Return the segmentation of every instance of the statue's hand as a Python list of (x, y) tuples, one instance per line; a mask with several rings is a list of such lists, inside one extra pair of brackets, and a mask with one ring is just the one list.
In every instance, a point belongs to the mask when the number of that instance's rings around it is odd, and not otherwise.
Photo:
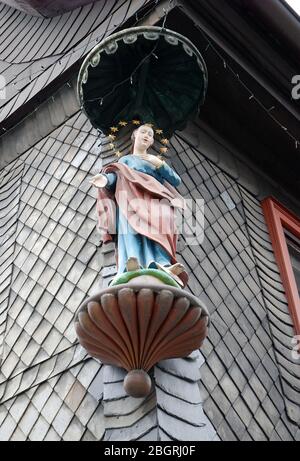
[(106, 176), (105, 176), (101, 174), (98, 174), (91, 178), (92, 179), (88, 182), (91, 184), (96, 187), (101, 188), (105, 187), (108, 181)]
[(145, 160), (148, 161), (157, 168), (158, 168), (164, 163), (163, 160), (160, 159), (154, 155), (150, 154), (146, 153), (148, 154), (140, 154), (140, 157)]

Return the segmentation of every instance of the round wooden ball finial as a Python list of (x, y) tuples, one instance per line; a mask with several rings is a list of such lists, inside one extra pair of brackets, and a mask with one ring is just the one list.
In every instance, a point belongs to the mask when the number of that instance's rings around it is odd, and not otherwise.
[(127, 394), (133, 397), (138, 398), (146, 397), (150, 393), (152, 385), (151, 379), (145, 371), (141, 369), (136, 369), (130, 371), (126, 376), (124, 380), (124, 388)]

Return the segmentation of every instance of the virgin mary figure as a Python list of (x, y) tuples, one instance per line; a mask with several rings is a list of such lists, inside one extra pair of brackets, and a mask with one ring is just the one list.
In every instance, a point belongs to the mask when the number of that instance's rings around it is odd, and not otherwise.
[(143, 124), (132, 132), (132, 152), (119, 158), (118, 162), (112, 163), (104, 167), (101, 172), (92, 178), (90, 183), (98, 188), (97, 207), (98, 223), (97, 227), (103, 242), (116, 241), (117, 276), (123, 272), (149, 268), (163, 270), (173, 277), (180, 286), (185, 286), (188, 280), (188, 276), (183, 265), (176, 261), (176, 248), (178, 233), (175, 222), (176, 208), (184, 209), (185, 205), (184, 199), (175, 188), (181, 184), (181, 178), (166, 162), (155, 155), (148, 153), (149, 148), (154, 144), (154, 131), (151, 125)]

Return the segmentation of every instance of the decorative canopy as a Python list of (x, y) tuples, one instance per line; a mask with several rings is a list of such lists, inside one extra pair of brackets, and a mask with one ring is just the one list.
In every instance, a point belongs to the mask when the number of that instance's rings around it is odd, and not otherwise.
[(100, 129), (105, 135), (109, 134), (110, 127), (117, 124), (121, 120), (131, 120), (137, 118), (145, 123), (152, 123), (163, 130), (165, 134), (169, 136), (177, 129), (183, 129), (188, 120), (196, 115), (205, 98), (208, 80), (206, 66), (201, 54), (193, 44), (185, 37), (173, 31), (154, 26), (127, 29), (112, 35), (96, 46), (87, 56), (80, 69), (78, 80), (78, 93), (81, 107), (95, 128)]

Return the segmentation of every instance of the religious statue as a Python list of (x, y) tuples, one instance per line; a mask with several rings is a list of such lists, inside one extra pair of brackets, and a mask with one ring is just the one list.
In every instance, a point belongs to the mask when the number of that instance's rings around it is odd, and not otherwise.
[[(168, 140), (176, 130), (183, 130), (188, 120), (197, 115), (204, 101), (207, 88), (207, 69), (200, 52), (190, 40), (174, 31), (154, 26), (142, 26), (122, 30), (104, 39), (91, 50), (82, 64), (78, 78), (78, 95), (81, 107), (95, 129), (109, 137), (111, 147), (119, 160), (107, 165), (89, 182), (97, 188), (97, 228), (104, 243), (114, 241), (116, 254), (117, 274), (108, 287), (102, 287), (79, 306), (75, 319), (75, 328), (79, 342), (91, 356), (105, 363), (127, 370), (123, 387), (129, 396), (140, 398), (149, 394), (154, 385), (148, 373), (156, 363), (169, 358), (186, 357), (201, 346), (207, 334), (209, 323), (209, 315), (205, 304), (184, 288), (187, 284), (188, 276), (183, 265), (176, 258), (176, 248), (179, 229), (177, 218), (185, 208), (185, 200), (176, 189), (182, 181), (175, 171), (151, 149), (155, 138), (165, 146), (160, 148), (161, 153), (166, 154)], [(131, 137), (132, 147), (125, 155), (115, 150), (117, 137), (131, 122), (134, 127)]]
[[(117, 163), (113, 163), (107, 166), (98, 174), (91, 179), (91, 184), (98, 188), (98, 200), (97, 204), (98, 216), (98, 226), (104, 242), (110, 241), (114, 238), (109, 231), (109, 225), (113, 222), (117, 234), (116, 253), (118, 275), (124, 272), (138, 270), (144, 268), (154, 268), (167, 272), (181, 287), (186, 285), (188, 277), (183, 265), (176, 260), (176, 253), (177, 231), (175, 224), (175, 207), (184, 208), (184, 199), (174, 188), (181, 184), (181, 179), (175, 171), (163, 160), (148, 152), (154, 141), (154, 128), (150, 125), (144, 124), (135, 129), (132, 134), (132, 153), (121, 157)], [(115, 207), (105, 206), (106, 202), (113, 199), (116, 206), (116, 213), (113, 213)]]

